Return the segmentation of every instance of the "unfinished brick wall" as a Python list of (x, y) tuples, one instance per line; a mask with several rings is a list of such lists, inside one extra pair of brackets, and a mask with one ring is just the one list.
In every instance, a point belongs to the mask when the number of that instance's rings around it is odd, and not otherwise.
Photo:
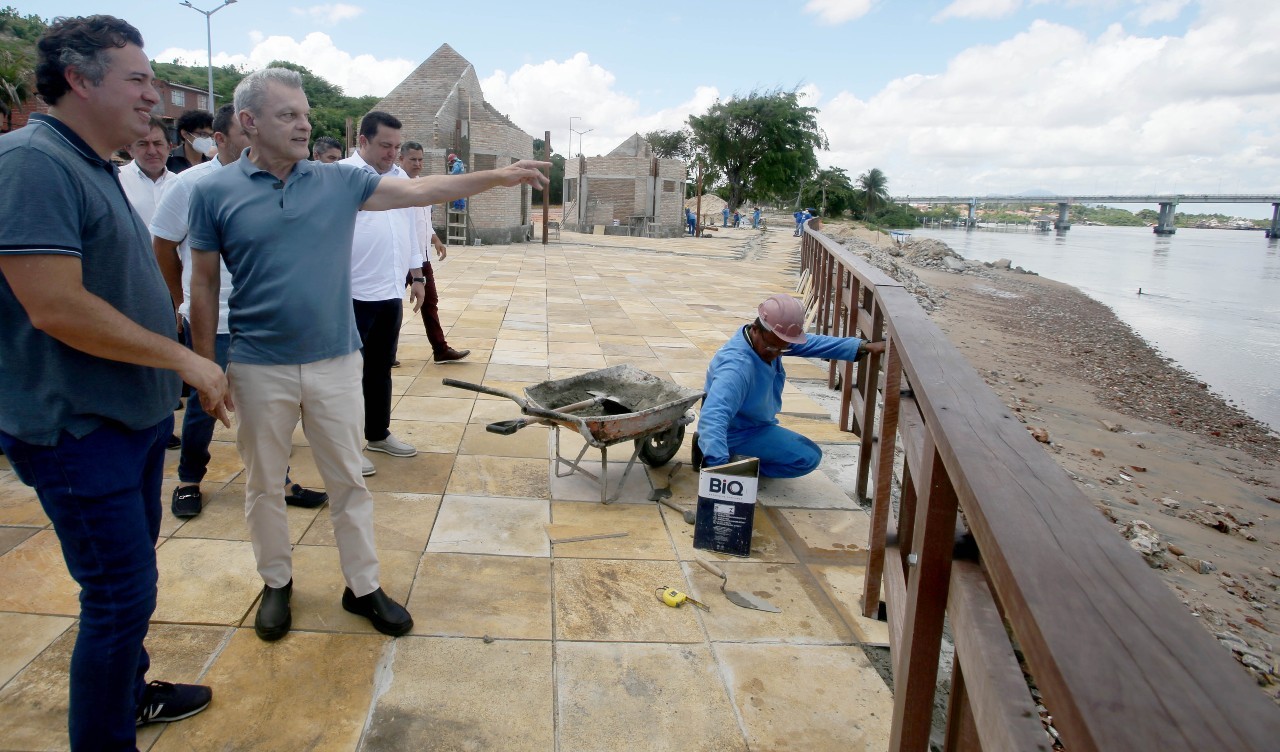
[[(655, 218), (659, 236), (678, 235), (684, 231), (683, 196), (687, 170), (684, 164), (676, 160), (658, 160), (658, 174), (655, 180), (652, 174), (653, 158), (610, 154), (605, 156), (567, 160), (564, 186), (566, 227), (588, 232), (595, 225), (611, 225), (615, 219), (624, 226), (634, 221), (634, 217), (650, 215)], [(578, 171), (582, 170), (581, 187)]]

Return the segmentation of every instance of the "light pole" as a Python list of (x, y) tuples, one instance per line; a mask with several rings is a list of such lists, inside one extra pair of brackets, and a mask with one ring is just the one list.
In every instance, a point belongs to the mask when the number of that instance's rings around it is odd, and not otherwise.
[(593, 131), (595, 129), (587, 129), (580, 131), (572, 131), (579, 135), (579, 153), (581, 154), (583, 150), (583, 143), (582, 138), (583, 134)]
[(212, 112), (216, 111), (214, 96), (212, 61), (211, 22), (210, 17), (215, 13), (228, 5), (235, 3), (238, 0), (223, 0), (222, 4), (210, 11), (205, 11), (195, 7), (189, 0), (185, 0), (179, 4), (190, 8), (206, 17), (208, 60), (208, 111)]
[(569, 130), (570, 134), (567, 140), (568, 151), (570, 152), (566, 157), (572, 158), (572, 135), (574, 132), (573, 127), (573, 121), (577, 119), (582, 119), (581, 116), (571, 116), (569, 120)]

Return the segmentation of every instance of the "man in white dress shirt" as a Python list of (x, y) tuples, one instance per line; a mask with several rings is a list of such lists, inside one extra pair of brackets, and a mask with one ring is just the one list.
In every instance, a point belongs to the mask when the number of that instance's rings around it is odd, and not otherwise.
[(150, 122), (150, 128), (146, 136), (131, 143), (126, 149), (133, 160), (120, 169), (120, 182), (130, 203), (145, 222), (149, 226), (162, 191), (173, 173), (166, 169), (165, 163), (168, 155), (168, 143), (163, 122), (153, 115)]
[[(425, 298), (422, 247), (417, 235), (416, 207), (395, 210), (358, 213), (353, 241), (351, 285), (356, 326), (362, 343), (363, 365), (362, 382), (365, 412), (364, 427), (367, 449), (401, 457), (415, 457), (417, 449), (390, 434), (392, 370), (402, 320), (403, 286), (407, 273), (411, 278), (411, 300), (416, 314)], [(387, 113), (373, 110), (361, 120), (357, 152), (341, 162), (392, 179), (408, 179), (407, 174), (396, 164), (401, 144), (401, 121)], [(367, 476), (377, 471), (373, 463), (365, 456), (361, 473)]]

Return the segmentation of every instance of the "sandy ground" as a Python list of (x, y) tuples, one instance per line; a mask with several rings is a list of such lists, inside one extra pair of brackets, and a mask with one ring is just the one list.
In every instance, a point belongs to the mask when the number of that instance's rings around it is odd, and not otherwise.
[(1102, 305), (1069, 286), (1029, 274), (976, 266), (962, 273), (911, 264), (908, 257), (892, 258), (878, 252), (892, 246), (886, 237), (845, 226), (828, 226), (824, 231), (887, 266), (907, 267), (917, 275), (934, 307), (931, 316), (1001, 399), (1032, 429), (1085, 495), (1146, 558), (1182, 602), (1276, 701), (1280, 703), (1280, 554), (1280, 438), (1204, 388), (1195, 378), (1165, 360)]

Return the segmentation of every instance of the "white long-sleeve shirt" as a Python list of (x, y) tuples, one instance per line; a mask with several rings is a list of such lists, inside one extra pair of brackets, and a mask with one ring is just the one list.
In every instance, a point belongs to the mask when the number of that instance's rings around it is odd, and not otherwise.
[(134, 160), (120, 168), (120, 182), (130, 203), (142, 218), (145, 224), (150, 225), (153, 216), (163, 190), (170, 179), (176, 175), (166, 169), (161, 175), (159, 179), (154, 181), (140, 169)]
[[(152, 236), (179, 243), (178, 254), (182, 266), (181, 283), (183, 298), (178, 310), (183, 317), (189, 318), (191, 292), (192, 260), (188, 232), (188, 220), (191, 192), (195, 184), (223, 166), (219, 158), (214, 158), (172, 176), (157, 205), (149, 226)], [(229, 334), (229, 298), (233, 290), (232, 277), (224, 262), (220, 259), (220, 283), (217, 334)]]
[[(358, 212), (353, 240), (351, 264), (351, 289), (354, 300), (376, 301), (404, 298), (405, 279), (409, 270), (423, 265), (422, 245), (417, 232), (417, 206), (396, 210)], [(376, 174), (376, 170), (365, 162), (357, 152), (340, 161)], [(393, 165), (390, 171), (382, 175), (384, 179), (409, 179), (406, 173), (398, 166)]]

